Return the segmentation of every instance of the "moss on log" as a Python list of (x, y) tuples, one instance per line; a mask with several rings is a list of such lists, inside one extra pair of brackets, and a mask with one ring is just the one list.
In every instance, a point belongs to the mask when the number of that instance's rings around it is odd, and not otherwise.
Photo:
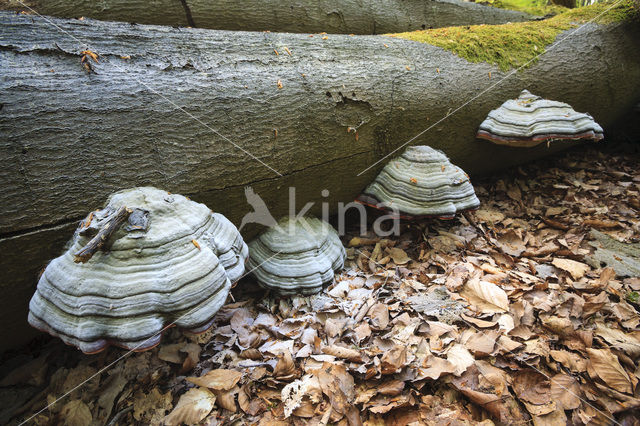
[(556, 37), (562, 32), (591, 21), (601, 24), (606, 24), (628, 20), (639, 20), (639, 12), (632, 0), (625, 0), (614, 4), (601, 3), (578, 9), (569, 10), (552, 18), (538, 21), (490, 26), (483, 25), (415, 31), (387, 35), (395, 37), (426, 43), (446, 49), (471, 62), (486, 62), (497, 65), (502, 71), (523, 66), (528, 66), (535, 62), (537, 57), (544, 53), (546, 48), (555, 41)]
[[(334, 212), (338, 201), (349, 202), (373, 177), (385, 162), (358, 174), (431, 125), (438, 124), (415, 140), (445, 151), (454, 162), (473, 174), (487, 173), (558, 151), (560, 145), (518, 151), (474, 139), (477, 127), (489, 111), (526, 88), (539, 95), (570, 103), (576, 110), (589, 112), (606, 128), (640, 99), (640, 28), (626, 22), (603, 25), (592, 23), (573, 31), (579, 33), (555, 45), (537, 63), (497, 84), (506, 74), (488, 63), (472, 63), (436, 46), (391, 37), (334, 35), (309, 37), (305, 34), (232, 32), (147, 26), (87, 20), (48, 19), (0, 12), (0, 103), (0, 156), (5, 160), (0, 171), (0, 288), (6, 296), (0, 304), (4, 326), (0, 338), (4, 349), (32, 337), (26, 324), (27, 303), (35, 287), (38, 272), (59, 250), (88, 211), (102, 207), (109, 193), (132, 186), (150, 185), (191, 196), (239, 224), (243, 215), (252, 210), (244, 198), (244, 186), (251, 186), (266, 202), (276, 218), (288, 211), (288, 186), (297, 187), (297, 208), (315, 200), (313, 212), (320, 213), (320, 202), (328, 202)], [(87, 72), (82, 61), (86, 49), (98, 54), (98, 62), (91, 61), (94, 72)], [(444, 116), (464, 104), (460, 110), (439, 122)], [(330, 191), (328, 198), (321, 195), (323, 188)]]

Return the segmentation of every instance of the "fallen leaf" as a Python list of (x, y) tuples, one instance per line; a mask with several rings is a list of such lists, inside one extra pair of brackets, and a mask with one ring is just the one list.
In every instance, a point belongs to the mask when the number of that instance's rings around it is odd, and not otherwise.
[[(513, 374), (512, 379), (512, 386), (517, 397), (523, 401), (535, 405), (545, 405), (551, 402), (550, 387), (551, 387), (550, 382), (544, 375), (532, 369), (524, 369)], [(548, 414), (546, 413), (540, 413), (536, 415)]]
[(163, 394), (156, 388), (153, 388), (150, 392), (146, 393), (142, 391), (138, 391), (134, 396), (133, 407), (133, 418), (144, 423), (157, 424), (161, 423), (166, 416), (166, 412), (172, 408), (172, 398), (170, 390)]
[(216, 398), (214, 394), (207, 389), (201, 388), (192, 388), (181, 396), (177, 404), (169, 415), (165, 419), (165, 425), (170, 426), (179, 425), (183, 423), (190, 424), (200, 423), (213, 409)]
[(240, 390), (239, 387), (236, 386), (228, 390), (215, 390), (214, 393), (216, 397), (215, 403), (220, 407), (234, 413), (238, 410), (237, 409), (235, 398), (236, 394), (238, 394)]
[(200, 352), (201, 354), (201, 348), (199, 344), (193, 343), (186, 343), (180, 350), (180, 352), (188, 354), (184, 361), (181, 371), (184, 372), (192, 370), (197, 364), (199, 360)]
[(521, 255), (525, 251), (526, 247), (520, 236), (512, 229), (501, 235), (497, 240), (497, 244), (503, 252), (509, 255), (517, 257)]
[(468, 302), (480, 311), (484, 313), (499, 313), (508, 311), (509, 307), (509, 301), (506, 292), (496, 285), (492, 283), (475, 279), (470, 279), (465, 285), (463, 289), (460, 293)]
[(572, 410), (578, 408), (581, 403), (581, 398), (582, 392), (579, 384), (576, 379), (566, 374), (559, 373), (554, 376), (550, 379), (551, 386), (550, 387), (550, 395), (553, 400), (561, 403), (564, 410)]
[(216, 369), (210, 371), (203, 376), (199, 377), (188, 377), (187, 380), (199, 386), (208, 388), (210, 389), (224, 391), (232, 389), (239, 381), (242, 376), (241, 372), (233, 370), (221, 369)]
[(162, 345), (158, 353), (158, 358), (164, 361), (179, 364), (183, 364), (183, 358), (180, 354), (180, 351), (184, 344), (178, 343), (179, 344)]
[(90, 425), (93, 419), (88, 406), (81, 400), (74, 400), (67, 403), (62, 409), (60, 414), (65, 426), (86, 426)]
[(618, 357), (612, 353), (607, 349), (601, 349), (587, 348), (586, 350), (590, 357), (590, 362), (593, 370), (607, 385), (620, 392), (631, 394), (632, 390), (631, 380), (619, 362)]
[(289, 352), (285, 352), (278, 360), (274, 369), (273, 373), (274, 377), (282, 380), (285, 379), (292, 379), (295, 374), (296, 370), (295, 364), (293, 360), (292, 356)]
[(454, 344), (447, 352), (447, 361), (453, 365), (454, 369), (453, 373), (455, 376), (459, 376), (466, 371), (468, 367), (474, 364), (475, 360), (471, 354), (463, 345), (459, 344)]
[(570, 273), (574, 280), (581, 279), (590, 268), (589, 266), (583, 263), (575, 261), (569, 259), (555, 258), (552, 262), (553, 265), (558, 268), (566, 271)]
[(407, 363), (407, 348), (403, 346), (397, 345), (395, 347), (388, 351), (384, 353), (380, 360), (381, 364), (381, 370), (382, 374), (394, 374)]
[(389, 322), (389, 311), (387, 306), (381, 303), (377, 303), (369, 309), (368, 314), (371, 320), (371, 328), (377, 330), (384, 330), (387, 326)]
[(362, 355), (360, 351), (353, 349), (335, 345), (331, 345), (322, 347), (322, 352), (331, 355), (335, 356), (336, 358), (345, 359), (355, 362), (362, 362)]
[(406, 264), (411, 260), (408, 256), (405, 251), (399, 248), (394, 247), (390, 249), (389, 248), (388, 253), (389, 255), (392, 259), (395, 264), (399, 265)]

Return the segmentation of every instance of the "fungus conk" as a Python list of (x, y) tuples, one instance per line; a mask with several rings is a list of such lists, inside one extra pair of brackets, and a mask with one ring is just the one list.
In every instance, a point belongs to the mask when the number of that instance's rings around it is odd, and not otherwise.
[(423, 217), (437, 217), (449, 219), (459, 212), (476, 209), (480, 204), (468, 176), (461, 168), (452, 164), (444, 153), (427, 146), (410, 146), (398, 157), (391, 160), (374, 180), (355, 201), (389, 212), (393, 215), (411, 219)]
[[(203, 332), (211, 326), (213, 317), (224, 303), (232, 285), (244, 272), (248, 249), (235, 226), (223, 216), (183, 196), (144, 186), (112, 194), (105, 209), (90, 213), (79, 226), (63, 255), (51, 261), (42, 274), (30, 303), (28, 321), (34, 327), (58, 337), (86, 353), (95, 353), (111, 345), (139, 351), (149, 349), (159, 343), (164, 327), (172, 325), (194, 332)], [(107, 241), (108, 246), (79, 263), (78, 255), (97, 233), (103, 232), (123, 208), (130, 213), (121, 225), (114, 229)]]
[(477, 138), (487, 140), (496, 144), (517, 147), (532, 147), (544, 142), (559, 141), (593, 140), (598, 141), (603, 139), (603, 130), (589, 114), (576, 112), (570, 105), (557, 101), (547, 100), (523, 90), (518, 98), (506, 101), (498, 108), (491, 111), (481, 125), (477, 133)]
[(266, 230), (249, 244), (249, 255), (248, 267), (262, 287), (273, 290), (280, 295), (289, 295), (298, 294), (309, 295), (321, 291), (323, 285), (333, 282), (335, 271), (342, 269), (346, 256), (345, 250), (336, 232), (331, 225), (316, 218), (309, 217), (295, 218), (287, 216), (279, 221), (277, 225)]

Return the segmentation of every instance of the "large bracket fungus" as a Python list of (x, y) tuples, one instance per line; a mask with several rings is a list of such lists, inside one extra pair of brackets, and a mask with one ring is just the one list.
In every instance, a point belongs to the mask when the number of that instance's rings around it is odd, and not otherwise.
[(280, 295), (288, 295), (299, 294), (308, 295), (320, 292), (323, 286), (333, 281), (335, 271), (342, 269), (346, 257), (346, 253), (336, 231), (327, 223), (319, 219), (310, 217), (296, 218), (287, 216), (280, 220), (277, 225), (266, 230), (249, 244), (250, 252), (248, 267), (262, 287), (273, 290)]
[(593, 140), (598, 141), (603, 139), (603, 129), (589, 114), (576, 112), (570, 105), (557, 101), (547, 100), (523, 90), (518, 98), (509, 100), (502, 104), (499, 108), (492, 110), (481, 124), (476, 138), (488, 140), (496, 144), (517, 147), (532, 147), (544, 142), (559, 141)]
[(163, 330), (172, 325), (198, 333), (209, 328), (216, 313), (225, 302), (232, 284), (243, 274), (248, 248), (234, 225), (223, 216), (183, 196), (148, 187), (125, 190), (112, 195), (104, 209), (91, 213), (80, 224), (64, 254), (50, 262), (42, 275), (30, 303), (28, 320), (31, 325), (55, 336), (87, 353), (95, 353), (111, 345), (139, 351), (149, 349), (159, 343)]
[(461, 168), (452, 164), (444, 153), (427, 146), (410, 146), (398, 157), (391, 160), (374, 180), (355, 201), (382, 210), (388, 211), (394, 215), (410, 219), (424, 217), (437, 217), (449, 219), (459, 212), (476, 209), (480, 204), (468, 176)]

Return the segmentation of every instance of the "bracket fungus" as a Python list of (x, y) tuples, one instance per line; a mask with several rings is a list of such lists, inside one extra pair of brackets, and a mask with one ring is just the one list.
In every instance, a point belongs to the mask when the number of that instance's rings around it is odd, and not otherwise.
[(492, 110), (481, 124), (477, 133), (477, 138), (487, 140), (496, 144), (517, 147), (532, 147), (544, 142), (561, 141), (593, 140), (598, 141), (603, 139), (603, 130), (589, 114), (576, 112), (570, 105), (562, 102), (547, 100), (523, 90), (517, 99), (511, 99), (502, 104), (499, 108)]
[(410, 219), (425, 217), (453, 218), (456, 213), (476, 209), (480, 203), (471, 184), (468, 176), (461, 168), (452, 164), (445, 154), (428, 146), (410, 146), (400, 156), (393, 159), (387, 164), (375, 179), (355, 201), (382, 210), (390, 212), (392, 215)]
[(346, 256), (346, 252), (336, 232), (331, 225), (319, 219), (310, 217), (295, 218), (287, 216), (280, 220), (276, 226), (269, 228), (249, 243), (249, 254), (248, 267), (262, 287), (273, 290), (280, 295), (302, 294), (307, 295), (318, 293), (324, 285), (333, 281), (335, 271), (342, 269)]
[(243, 274), (248, 249), (235, 226), (223, 216), (213, 212), (206, 206), (179, 195), (149, 187), (140, 187), (117, 192), (110, 197), (105, 208), (91, 213), (80, 224), (63, 255), (51, 261), (41, 276), (35, 293), (30, 301), (28, 321), (34, 327), (58, 337), (86, 353), (96, 353), (111, 345), (139, 351), (152, 348), (160, 342), (162, 332), (172, 324), (198, 334), (212, 326), (214, 316), (226, 300), (232, 284)]

